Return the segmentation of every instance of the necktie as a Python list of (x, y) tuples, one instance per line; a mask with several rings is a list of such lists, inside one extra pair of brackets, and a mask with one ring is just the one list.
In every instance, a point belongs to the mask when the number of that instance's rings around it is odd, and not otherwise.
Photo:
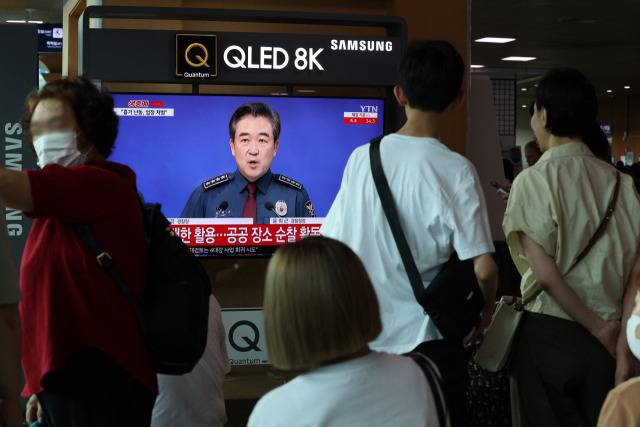
[(255, 193), (257, 188), (255, 183), (248, 183), (246, 187), (248, 192), (247, 198), (243, 210), (243, 217), (248, 218), (253, 218), (255, 224), (256, 222), (256, 210), (257, 212)]

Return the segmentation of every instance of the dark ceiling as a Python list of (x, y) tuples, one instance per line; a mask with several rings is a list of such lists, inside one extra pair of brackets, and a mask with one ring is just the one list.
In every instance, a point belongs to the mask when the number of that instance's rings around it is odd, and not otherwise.
[[(529, 88), (551, 67), (574, 67), (579, 69), (591, 80), (600, 96), (625, 96), (630, 93), (640, 94), (640, 1), (636, 0), (519, 0), (472, 0), (471, 17), (471, 63), (486, 66), (474, 71), (494, 75), (516, 75), (519, 87)], [(487, 36), (516, 38), (516, 41), (501, 45), (478, 43), (473, 40)], [(507, 62), (500, 59), (511, 55), (537, 57), (533, 62)], [(623, 89), (628, 85), (632, 89)]]
[[(504, 77), (509, 76), (517, 78), (519, 90), (523, 87), (530, 89), (548, 68), (564, 66), (576, 67), (584, 72), (592, 81), (600, 96), (617, 96), (640, 92), (640, 0), (507, 0), (471, 0), (471, 63), (486, 66), (474, 72)], [(0, 0), (0, 22), (10, 19), (31, 19), (54, 23), (62, 22), (62, 0)], [(476, 43), (476, 39), (487, 36), (516, 38), (514, 42), (501, 45)], [(501, 61), (501, 58), (512, 55), (537, 57), (535, 61), (523, 63)], [(519, 96), (526, 97), (532, 92), (519, 92)], [(631, 86), (630, 90), (623, 89), (625, 85)], [(613, 90), (612, 94), (607, 94), (606, 89)]]

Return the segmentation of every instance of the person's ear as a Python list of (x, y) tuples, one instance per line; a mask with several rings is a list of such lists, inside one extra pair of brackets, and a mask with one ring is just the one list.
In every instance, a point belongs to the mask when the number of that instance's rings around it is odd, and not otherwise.
[(229, 142), (232, 155), (233, 156), (235, 157), (235, 150), (234, 139), (232, 138), (230, 138)]
[(400, 106), (404, 106), (408, 105), (408, 100), (403, 90), (400, 86), (396, 85), (393, 89), (394, 94)]
[(542, 106), (539, 111), (541, 115), (541, 120), (544, 126), (544, 128), (546, 128), (548, 123), (548, 114), (544, 106)]
[(465, 91), (461, 90), (460, 90), (454, 99), (451, 103), (451, 109), (457, 109), (463, 102), (466, 96)]

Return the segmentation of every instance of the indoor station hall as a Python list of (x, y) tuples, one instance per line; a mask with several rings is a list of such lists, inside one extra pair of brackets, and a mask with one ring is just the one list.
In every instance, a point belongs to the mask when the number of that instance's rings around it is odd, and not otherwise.
[(4, 133), (0, 163), (0, 329), (0, 427), (349, 426), (640, 426), (640, 41), (637, 0), (554, 2), (539, 0), (323, 0), (204, 1), (198, 0), (0, 0), (0, 113)]

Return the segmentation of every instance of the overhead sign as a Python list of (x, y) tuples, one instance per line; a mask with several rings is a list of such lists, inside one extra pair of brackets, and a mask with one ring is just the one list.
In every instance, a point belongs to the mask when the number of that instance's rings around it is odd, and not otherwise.
[[(382, 37), (294, 34), (236, 33), (199, 33), (185, 34), (169, 31), (90, 29), (89, 48), (83, 48), (82, 72), (88, 72), (92, 78), (109, 81), (181, 82), (187, 79), (195, 83), (317, 85), (348, 85), (369, 86), (392, 85), (397, 84), (397, 69), (402, 53), (401, 37)], [(120, 48), (113, 49), (114, 44)]]
[(227, 351), (231, 365), (245, 365), (268, 364), (267, 350), (264, 329), (264, 318), (262, 308), (246, 308), (230, 309), (222, 308), (222, 318), (226, 334)]
[(63, 48), (63, 29), (62, 24), (38, 24), (38, 52), (45, 53), (61, 53)]
[(215, 35), (199, 34), (176, 34), (176, 76), (187, 78), (212, 78), (217, 76), (217, 59), (216, 44), (217, 40)]

